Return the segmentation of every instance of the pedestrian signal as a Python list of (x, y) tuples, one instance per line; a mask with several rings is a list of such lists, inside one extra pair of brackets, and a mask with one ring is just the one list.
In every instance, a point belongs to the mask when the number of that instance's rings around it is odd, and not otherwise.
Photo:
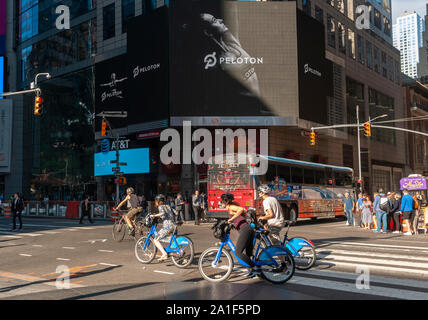
[(41, 116), (43, 111), (43, 98), (39, 96), (36, 96), (35, 98), (34, 111), (34, 115), (39, 116)]
[(106, 123), (106, 121), (102, 121), (101, 134), (101, 136), (106, 136), (107, 121)]
[(315, 146), (316, 142), (316, 136), (315, 132), (311, 132), (310, 135), (310, 144), (311, 146)]
[(364, 123), (364, 132), (365, 136), (370, 137), (371, 135), (371, 124), (369, 122), (365, 122), (367, 123)]

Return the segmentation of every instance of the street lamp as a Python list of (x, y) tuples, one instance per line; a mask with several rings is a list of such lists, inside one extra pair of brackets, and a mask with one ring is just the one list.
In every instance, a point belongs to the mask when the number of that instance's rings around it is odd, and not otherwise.
[(388, 114), (383, 114), (383, 115), (376, 117), (372, 119), (369, 118), (369, 122), (371, 122), (375, 120), (376, 119), (378, 119), (383, 118), (388, 116)]
[(31, 89), (35, 89), (36, 86), (37, 88), (37, 81), (39, 76), (46, 76), (47, 79), (50, 79), (51, 77), (52, 76), (48, 73), (37, 73), (35, 77), (35, 81), (30, 84)]

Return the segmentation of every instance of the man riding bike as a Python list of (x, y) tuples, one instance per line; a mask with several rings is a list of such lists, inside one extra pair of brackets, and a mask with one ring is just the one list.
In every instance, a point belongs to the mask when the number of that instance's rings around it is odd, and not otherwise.
[(257, 190), (259, 197), (263, 199), (263, 204), (265, 215), (258, 217), (258, 221), (267, 221), (267, 225), (270, 232), (271, 240), (273, 245), (281, 245), (281, 240), (280, 233), (285, 224), (285, 221), (283, 215), (282, 208), (279, 202), (275, 197), (269, 196), (269, 194), (271, 191), (270, 187), (266, 185), (260, 185)]
[(126, 222), (128, 226), (131, 231), (130, 232), (131, 236), (133, 236), (135, 232), (135, 230), (134, 226), (132, 222), (134, 222), (137, 215), (138, 214), (142, 212), (142, 208), (140, 205), (139, 200), (132, 187), (126, 189), (127, 195), (123, 201), (119, 203), (117, 207), (113, 207), (113, 210), (119, 210), (126, 201), (127, 203), (128, 212), (124, 217)]

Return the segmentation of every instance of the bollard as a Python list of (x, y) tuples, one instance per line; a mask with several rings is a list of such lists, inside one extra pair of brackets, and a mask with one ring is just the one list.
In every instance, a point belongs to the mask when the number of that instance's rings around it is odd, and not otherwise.
[(189, 221), (191, 220), (190, 213), (190, 207), (188, 203), (187, 203), (183, 206), (185, 206), (184, 209), (185, 217), (185, 221)]

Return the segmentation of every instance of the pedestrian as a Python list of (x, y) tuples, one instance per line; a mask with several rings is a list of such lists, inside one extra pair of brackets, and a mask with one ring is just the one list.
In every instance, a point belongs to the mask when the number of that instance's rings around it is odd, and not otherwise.
[(81, 203), (81, 216), (79, 224), (83, 224), (83, 220), (84, 216), (88, 216), (88, 219), (91, 224), (93, 224), (91, 217), (90, 209), (91, 209), (89, 201), (90, 201), (90, 197), (88, 194), (83, 201)]
[(18, 196), (20, 195), (18, 193), (14, 193), (14, 198), (12, 202), (12, 206), (11, 210), (12, 210), (13, 223), (13, 227), (12, 231), (16, 231), (16, 218), (18, 217), (20, 225), (19, 229), (20, 231), (23, 229), (22, 216), (22, 212), (24, 209), (24, 204), (22, 198)]
[(355, 208), (355, 204), (353, 199), (354, 198), (350, 197), (349, 192), (345, 192), (344, 203), (344, 211), (346, 215), (347, 219), (347, 221), (346, 225), (354, 226), (353, 212)]
[[(376, 229), (377, 229), (377, 221), (375, 212), (374, 209), (372, 214), (373, 222), (373, 228)], [(376, 191), (373, 195), (372, 208), (373, 210), (373, 205), (374, 201), (376, 198), (378, 194)]]
[(0, 193), (0, 215), (2, 215), (2, 210), (3, 210), (2, 206), (2, 202), (4, 198), (2, 193), (1, 195)]
[(400, 221), (401, 211), (400, 212), (401, 206), (401, 199), (399, 194), (398, 193), (394, 193), (394, 195), (392, 199), (391, 200), (391, 207), (390, 212), (392, 215), (393, 221), (394, 228), (393, 226), (393, 231), (392, 233), (396, 234), (401, 233), (401, 225)]
[(377, 226), (376, 230), (373, 231), (379, 233), (379, 232), (386, 233), (387, 231), (387, 213), (389, 209), (389, 202), (387, 197), (382, 188), (379, 188), (378, 193), (378, 194), (375, 199), (373, 206), (374, 213), (376, 214)]
[[(363, 202), (365, 198), (361, 192), (358, 195), (358, 199), (356, 205), (356, 212), (358, 216), (359, 214), (359, 219), (362, 223), (362, 218)], [(364, 227), (362, 224), (359, 226)]]
[(177, 222), (178, 224), (182, 224), (184, 221), (184, 205), (185, 203), (181, 193), (178, 193), (176, 198), (175, 201), (175, 206), (177, 213)]
[(195, 225), (199, 225), (200, 223), (199, 219), (201, 208), (201, 202), (202, 200), (199, 194), (199, 192), (200, 191), (196, 190), (192, 197), (192, 204), (195, 217)]
[(361, 212), (362, 217), (362, 221), (364, 229), (370, 230), (370, 227), (373, 220), (372, 219), (372, 203), (370, 200), (368, 195), (366, 195), (363, 197), (363, 201), (361, 206), (360, 206), (362, 213)]
[(387, 218), (387, 230), (391, 232), (392, 232), (391, 224), (392, 224), (393, 219), (393, 215), (391, 211), (393, 203), (394, 197), (394, 192), (389, 192), (387, 193), (388, 203)]
[(201, 193), (201, 206), (202, 220), (203, 222), (207, 222), (206, 217), (207, 203), (206, 199), (207, 200), (205, 193)]
[(403, 234), (405, 235), (410, 235), (414, 234), (413, 225), (413, 220), (415, 216), (413, 209), (414, 208), (413, 203), (414, 202), (413, 198), (409, 193), (407, 189), (403, 189), (403, 196), (401, 200), (401, 206), (400, 211), (402, 212), (403, 216), (404, 223), (408, 226), (408, 231)]

